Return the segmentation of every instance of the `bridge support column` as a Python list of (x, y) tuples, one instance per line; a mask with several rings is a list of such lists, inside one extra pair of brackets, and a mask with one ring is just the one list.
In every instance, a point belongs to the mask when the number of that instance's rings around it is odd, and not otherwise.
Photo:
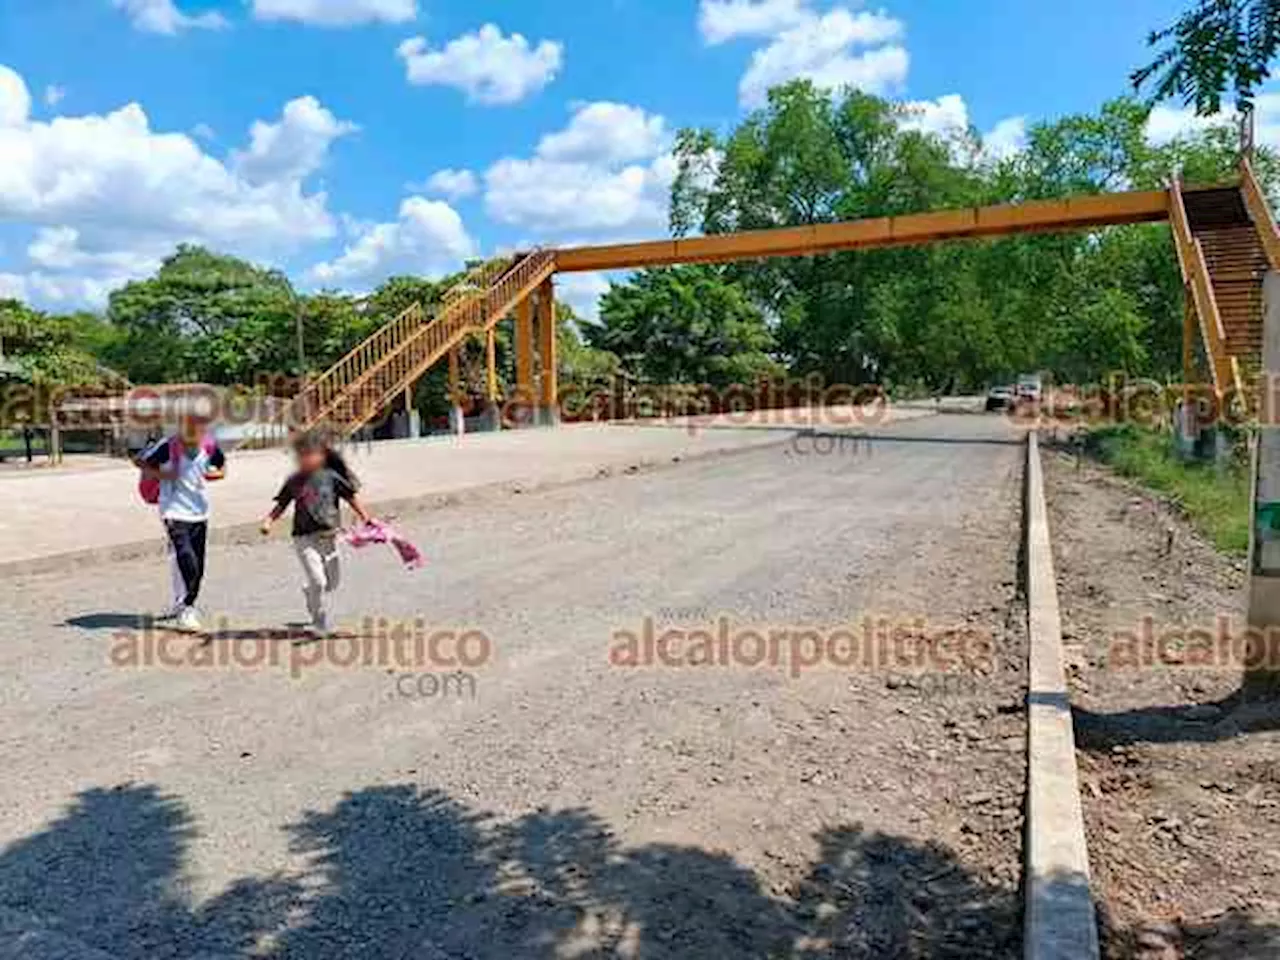
[(555, 425), (559, 423), (558, 363), (554, 291), (554, 281), (549, 277), (539, 287), (537, 297), (540, 367), (541, 375), (537, 422), (546, 425)]
[(536, 406), (537, 397), (533, 385), (534, 372), (533, 297), (526, 297), (517, 304), (515, 320), (515, 353), (516, 381), (515, 390), (511, 398), (510, 410), (516, 426), (527, 426), (532, 420), (532, 412)]
[(448, 367), (451, 432), (460, 437), (465, 434), (465, 413), (462, 406), (463, 391), (461, 382), (459, 348), (454, 346), (448, 353)]
[(1184, 313), (1182, 337), (1182, 398), (1175, 411), (1175, 441), (1178, 452), (1185, 460), (1194, 457), (1199, 434), (1196, 398), (1200, 392), (1196, 389), (1197, 377), (1195, 349), (1197, 332), (1197, 319), (1189, 284), (1184, 286)]
[(486, 365), (484, 430), (502, 430), (501, 400), (499, 392), (496, 356), (496, 326), (490, 326), (485, 333), (485, 361)]
[(1274, 388), (1280, 377), (1280, 273), (1271, 270), (1266, 276), (1263, 287), (1263, 349), (1258, 401), (1259, 430), (1254, 452), (1254, 475), (1251, 500), (1253, 524), (1250, 542), (1249, 620), (1250, 632), (1242, 693), (1246, 699), (1257, 697), (1280, 697), (1280, 401)]
[(1189, 289), (1185, 293), (1182, 351), (1183, 380), (1184, 386), (1192, 384), (1196, 375), (1195, 352), (1195, 339), (1197, 335), (1197, 320)]
[(405, 388), (403, 396), (403, 403), (405, 414), (406, 436), (410, 438), (418, 438), (421, 434), (421, 415), (414, 405), (414, 385), (411, 384)]

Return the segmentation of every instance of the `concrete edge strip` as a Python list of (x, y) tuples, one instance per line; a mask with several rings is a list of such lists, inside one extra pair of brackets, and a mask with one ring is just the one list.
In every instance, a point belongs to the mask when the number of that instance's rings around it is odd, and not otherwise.
[[(795, 430), (782, 437), (771, 431), (758, 441), (737, 446), (667, 456), (657, 459), (643, 458), (629, 464), (601, 465), (582, 475), (543, 481), (505, 480), (416, 496), (371, 502), (366, 505), (374, 514), (387, 515), (412, 514), (427, 510), (483, 501), (507, 494), (525, 494), (551, 491), (631, 472), (658, 470), (684, 463), (734, 456), (772, 448), (789, 443)], [(54, 573), (89, 564), (104, 564), (165, 555), (166, 546), (161, 533), (145, 539), (0, 563), (0, 580), (24, 576)], [(243, 545), (263, 541), (257, 520), (211, 528), (208, 541), (212, 545)], [(287, 525), (271, 538), (288, 537)], [(264, 501), (264, 513), (270, 502), (269, 498)]]
[(1028, 960), (1096, 960), (1100, 955), (1078, 776), (1070, 700), (1064, 665), (1060, 617), (1037, 432), (1028, 433), (1024, 492), (1025, 566), (1029, 645), (1028, 728), (1028, 774), (1026, 814), (1024, 957)]

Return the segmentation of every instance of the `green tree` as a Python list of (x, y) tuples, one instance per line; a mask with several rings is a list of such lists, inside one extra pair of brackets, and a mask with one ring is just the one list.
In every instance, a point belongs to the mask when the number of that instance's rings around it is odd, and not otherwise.
[[(796, 376), (818, 373), (829, 382), (878, 382), (938, 389), (975, 388), (1023, 370), (1052, 369), (1062, 378), (1092, 377), (1121, 366), (1136, 374), (1175, 375), (1180, 365), (1182, 285), (1167, 226), (1151, 225), (738, 263), (724, 269), (766, 315), (776, 317), (776, 354)], [(999, 161), (984, 157), (971, 130), (940, 138), (914, 129), (902, 107), (855, 91), (827, 94), (799, 81), (773, 91), (767, 104), (722, 138), (707, 131), (684, 131), (677, 142), (678, 172), (673, 188), (673, 228), (712, 234), (747, 228), (781, 227), (991, 203), (1014, 203), (1125, 189), (1161, 189), (1175, 169), (1190, 183), (1229, 182), (1235, 175), (1237, 143), (1229, 125), (1192, 132), (1159, 146), (1147, 140), (1150, 107), (1129, 97), (1111, 101), (1095, 112), (1032, 125), (1023, 151)], [(1277, 165), (1271, 152), (1260, 149), (1254, 163), (1265, 184), (1277, 183)]]
[(300, 303), (286, 277), (278, 271), (265, 269), (233, 257), (214, 253), (199, 247), (183, 245), (163, 262), (155, 277), (129, 283), (109, 296), (108, 318), (121, 334), (112, 354), (134, 380), (144, 382), (207, 381), (217, 383), (251, 383), (259, 374), (297, 371), (295, 332)]
[(1238, 107), (1251, 105), (1258, 87), (1269, 75), (1269, 66), (1280, 44), (1280, 0), (1200, 0), (1171, 25), (1150, 34), (1149, 45), (1157, 50), (1154, 59), (1131, 75), (1137, 89), (1150, 84), (1155, 100), (1178, 99), (1193, 106), (1201, 116), (1219, 113), (1223, 95), (1229, 91)]
[(758, 376), (778, 370), (770, 355), (773, 338), (760, 310), (752, 303), (746, 292), (726, 279), (723, 269), (707, 266), (682, 266), (638, 271), (626, 284), (614, 285), (601, 300), (601, 323), (584, 327), (588, 345), (615, 355), (629, 375), (656, 384), (708, 384), (722, 388), (734, 383), (752, 383)]
[(381, 318), (385, 323), (416, 303), (430, 310), (451, 284), (450, 280), (432, 281), (415, 276), (399, 275), (389, 278), (377, 287), (367, 300), (367, 307), (371, 314)]
[(13, 299), (0, 299), (0, 355), (19, 369), (24, 377), (38, 383), (91, 386), (118, 380), (120, 375), (102, 365), (98, 357), (108, 351), (114, 338), (114, 330), (95, 315), (87, 312), (64, 315), (50, 315)]

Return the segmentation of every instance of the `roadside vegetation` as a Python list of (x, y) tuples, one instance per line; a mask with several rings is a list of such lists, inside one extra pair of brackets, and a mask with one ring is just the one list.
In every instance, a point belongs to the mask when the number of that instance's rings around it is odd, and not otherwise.
[(1180, 458), (1173, 434), (1167, 430), (1125, 424), (1095, 428), (1084, 434), (1085, 450), (1123, 476), (1131, 479), (1167, 498), (1183, 510), (1192, 523), (1222, 551), (1241, 556), (1248, 552), (1250, 485), (1247, 454), (1242, 443), (1233, 448), (1233, 456), (1223, 464)]

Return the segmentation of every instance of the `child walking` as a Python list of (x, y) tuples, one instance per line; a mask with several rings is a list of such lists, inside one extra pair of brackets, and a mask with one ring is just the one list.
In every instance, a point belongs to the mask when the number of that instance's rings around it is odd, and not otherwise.
[(261, 531), (265, 536), (292, 502), (293, 506), (292, 539), (305, 577), (304, 596), (314, 632), (322, 636), (330, 635), (334, 629), (330, 597), (339, 587), (341, 575), (337, 538), (341, 525), (341, 502), (345, 499), (361, 522), (370, 523), (371, 518), (360, 502), (358, 495), (359, 483), (342, 458), (318, 431), (305, 431), (293, 440), (297, 469), (284, 483), (276, 496), (276, 505), (261, 523)]

